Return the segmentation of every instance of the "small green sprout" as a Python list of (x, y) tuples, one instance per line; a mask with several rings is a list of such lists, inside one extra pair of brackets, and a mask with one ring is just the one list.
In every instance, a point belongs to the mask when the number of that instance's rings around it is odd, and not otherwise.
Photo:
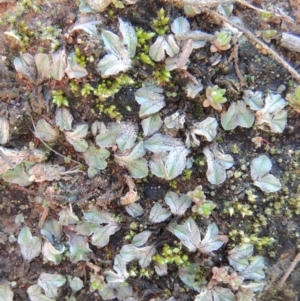
[(82, 55), (80, 49), (77, 47), (75, 47), (75, 59), (77, 63), (83, 67), (86, 67), (86, 61), (87, 61), (86, 57)]
[(153, 32), (144, 31), (142, 28), (136, 28), (136, 33), (138, 40), (137, 47), (141, 47), (140, 48), (144, 47), (145, 44), (155, 36), (155, 33)]
[(88, 83), (85, 83), (81, 91), (81, 95), (85, 97), (86, 96), (90, 95), (93, 90), (94, 92), (94, 88)]
[(192, 207), (192, 211), (207, 218), (210, 216), (213, 210), (216, 206), (216, 204), (209, 200), (205, 200), (205, 201), (196, 204)]
[(177, 181), (175, 180), (171, 180), (169, 183), (170, 187), (174, 188), (172, 189), (177, 189)]
[(171, 72), (165, 69), (160, 69), (162, 70), (158, 70), (154, 71), (154, 77), (156, 81), (157, 84), (159, 85), (164, 84), (170, 82), (171, 78)]
[(139, 54), (135, 56), (135, 58), (143, 63), (150, 65), (153, 67), (155, 66), (155, 63), (154, 62), (147, 53), (143, 52), (139, 53)]
[(222, 108), (222, 105), (220, 105), (224, 103), (228, 100), (227, 99), (226, 97), (223, 97), (226, 92), (226, 89), (222, 89), (218, 86), (217, 85), (213, 86), (210, 86), (206, 88), (206, 97), (208, 97), (204, 100), (203, 105), (205, 107), (212, 106), (215, 110), (219, 110), (219, 112)]
[(190, 180), (192, 175), (192, 170), (190, 169), (186, 169), (183, 174), (182, 177), (182, 179), (183, 181)]
[(117, 121), (121, 121), (123, 116), (122, 117), (121, 113), (117, 110), (115, 105), (111, 105), (107, 107), (104, 106), (104, 104), (99, 104), (98, 107), (100, 112), (105, 114), (109, 116), (110, 118), (115, 120)]
[(75, 94), (77, 96), (79, 94), (80, 88), (79, 84), (77, 82), (73, 81), (71, 81), (70, 84), (70, 88), (73, 94)]
[(67, 99), (62, 90), (54, 90), (52, 91), (52, 95), (53, 99), (52, 97), (53, 104), (57, 105), (58, 107), (65, 106), (69, 106), (68, 100)]
[(121, 88), (126, 85), (133, 84), (134, 82), (131, 77), (128, 76), (124, 74), (122, 74), (116, 78), (112, 79), (103, 80), (94, 90), (94, 95), (99, 96), (100, 100), (104, 100), (120, 91)]
[(270, 26), (268, 26), (262, 31), (261, 35), (262, 39), (267, 43), (270, 43), (272, 38), (273, 39), (276, 36), (277, 32), (277, 30), (272, 30)]
[(157, 17), (153, 22), (153, 26), (156, 32), (160, 35), (164, 35), (168, 30), (168, 24), (170, 20), (170, 18), (165, 16), (165, 10), (162, 8), (161, 8), (158, 13)]
[(223, 31), (219, 32), (217, 31), (214, 36), (211, 47), (210, 48), (211, 52), (223, 51), (227, 50), (231, 47), (230, 43), (232, 36), (231, 37), (231, 32), (227, 31)]
[(143, 63), (153, 66), (155, 65), (154, 61), (152, 60), (148, 54), (149, 52), (149, 42), (155, 35), (155, 33), (153, 32), (149, 32), (145, 31), (141, 28), (137, 28), (139, 27), (135, 28), (137, 37), (138, 38), (137, 49), (137, 53), (135, 57), (135, 58)]
[(290, 106), (298, 112), (300, 112), (300, 85), (298, 85), (293, 93), (290, 93), (286, 95), (286, 99), (288, 100)]
[(189, 259), (188, 255), (184, 254), (182, 250), (182, 243), (180, 243), (173, 247), (172, 247), (167, 244), (164, 245), (161, 254), (157, 254), (152, 257), (152, 260), (158, 264), (174, 264), (178, 266), (184, 266), (189, 264)]

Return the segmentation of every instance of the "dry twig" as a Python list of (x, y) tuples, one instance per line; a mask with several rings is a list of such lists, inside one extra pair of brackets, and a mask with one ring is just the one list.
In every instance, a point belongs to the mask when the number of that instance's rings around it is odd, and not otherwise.
[(282, 278), (281, 279), (278, 284), (278, 287), (281, 288), (284, 284), (287, 279), (291, 273), (295, 268), (297, 264), (300, 260), (300, 251), (295, 258), (294, 260), (286, 271)]
[(213, 16), (216, 19), (222, 20), (225, 24), (226, 23), (242, 32), (248, 39), (257, 44), (267, 51), (267, 53), (273, 57), (273, 59), (287, 69), (293, 78), (299, 83), (300, 83), (300, 74), (287, 62), (275, 51), (259, 39), (250, 31), (230, 21), (224, 16), (218, 13), (206, 8), (201, 7), (202, 10), (208, 14)]

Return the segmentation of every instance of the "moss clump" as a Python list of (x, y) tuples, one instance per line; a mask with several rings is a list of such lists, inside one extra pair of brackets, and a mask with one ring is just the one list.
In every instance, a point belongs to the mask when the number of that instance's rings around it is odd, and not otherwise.
[(145, 31), (141, 28), (136, 28), (136, 33), (138, 41), (137, 46), (135, 59), (139, 60), (141, 62), (149, 65), (153, 67), (155, 66), (155, 65), (154, 61), (150, 58), (149, 53), (149, 49), (150, 47), (149, 42), (155, 35), (155, 33), (153, 32), (149, 32)]
[(183, 252), (181, 243), (179, 243), (179, 244), (173, 247), (172, 247), (167, 244), (164, 245), (162, 250), (160, 254), (155, 254), (152, 258), (153, 261), (160, 265), (167, 264), (174, 264), (178, 266), (185, 266), (189, 264), (189, 257)]
[(69, 106), (68, 100), (64, 94), (63, 90), (54, 90), (53, 89), (52, 94), (53, 99), (52, 97), (53, 104), (57, 105), (58, 107), (65, 106)]
[(165, 15), (165, 11), (164, 8), (161, 8), (158, 13), (157, 16), (157, 17), (153, 22), (153, 27), (156, 32), (160, 35), (164, 35), (168, 30), (169, 28), (169, 24), (170, 18)]

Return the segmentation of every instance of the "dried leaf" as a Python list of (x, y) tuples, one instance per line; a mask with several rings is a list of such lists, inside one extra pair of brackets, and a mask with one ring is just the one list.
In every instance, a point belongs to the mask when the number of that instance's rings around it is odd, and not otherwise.
[(252, 160), (250, 168), (251, 168), (251, 177), (254, 182), (254, 185), (258, 186), (263, 191), (268, 193), (275, 192), (281, 189), (281, 184), (279, 180), (274, 176), (268, 173), (272, 169), (272, 164), (270, 160), (267, 156), (263, 155), (262, 155), (257, 158), (253, 160)]
[(86, 124), (76, 125), (74, 131), (70, 132), (65, 132), (65, 137), (68, 142), (73, 145), (74, 149), (79, 152), (84, 152), (88, 147), (88, 143), (82, 138), (85, 138), (87, 134), (88, 130), (88, 125)]
[(55, 274), (43, 273), (39, 276), (38, 281), (38, 285), (39, 285), (44, 289), (46, 296), (50, 298), (54, 298), (58, 296), (58, 288), (62, 286), (66, 281), (65, 277), (59, 274)]
[[(207, 141), (211, 142), (216, 137), (217, 133), (218, 123), (216, 119), (211, 117), (209, 117), (204, 120), (200, 122), (195, 123), (192, 127), (189, 128), (189, 131), (187, 137), (186, 143), (188, 147), (193, 146), (198, 146), (200, 145), (200, 141), (196, 138), (196, 135), (204, 136), (205, 137)], [(192, 142), (191, 140), (192, 137)]]
[(142, 117), (152, 114), (156, 113), (162, 109), (166, 104), (164, 100), (164, 95), (162, 95), (163, 91), (163, 88), (150, 84), (147, 85), (137, 90), (135, 94), (135, 98), (137, 102), (141, 105), (139, 116)]
[(117, 221), (115, 217), (110, 213), (107, 211), (100, 211), (94, 208), (90, 210), (83, 212), (84, 217), (87, 221), (92, 223), (103, 224), (116, 223)]
[(91, 242), (92, 244), (98, 247), (102, 247), (106, 246), (109, 242), (109, 239), (111, 235), (112, 235), (120, 229), (120, 225), (119, 225), (115, 223), (111, 223), (97, 229), (94, 233), (92, 237)]
[(250, 128), (253, 124), (255, 117), (253, 113), (249, 110), (247, 108), (244, 102), (240, 101), (237, 101), (237, 103), (232, 102), (227, 112), (221, 116), (221, 123), (224, 129), (226, 130), (230, 130), (234, 129), (238, 126), (240, 126), (246, 128)]
[(17, 72), (19, 72), (26, 76), (30, 81), (34, 82), (36, 78), (36, 69), (35, 64), (34, 57), (28, 53), (25, 53), (20, 56), (21, 57), (16, 57), (13, 62)]
[(126, 22), (119, 18), (119, 24), (120, 22), (119, 28), (123, 38), (123, 42), (127, 47), (129, 54), (131, 58), (135, 56), (136, 49), (137, 45), (137, 38), (136, 33), (134, 28), (131, 24), (130, 22)]
[(213, 251), (218, 250), (224, 243), (228, 241), (228, 238), (225, 236), (220, 237), (218, 234), (218, 228), (216, 224), (214, 223), (208, 225), (207, 231), (205, 236), (198, 247), (201, 253), (209, 253)]
[(61, 80), (64, 76), (66, 67), (66, 53), (65, 49), (61, 49), (52, 54), (52, 63), (51, 67), (50, 72), (53, 78), (57, 80)]
[(83, 288), (84, 285), (82, 280), (81, 279), (77, 277), (73, 277), (73, 278), (69, 283), (70, 286), (73, 292), (75, 293), (79, 291)]
[(144, 231), (134, 236), (132, 240), (132, 245), (134, 245), (136, 247), (141, 247), (146, 244), (149, 238), (152, 234), (152, 232), (150, 231)]
[(41, 182), (48, 181), (52, 181), (54, 180), (59, 181), (61, 178), (61, 174), (65, 172), (65, 168), (63, 166), (47, 164), (43, 163), (44, 164), (37, 164), (28, 170), (29, 178), (30, 181)]
[(108, 76), (116, 75), (121, 72), (125, 72), (129, 69), (130, 69), (132, 63), (130, 59), (122, 59), (117, 56), (114, 54), (107, 54), (100, 60), (97, 66), (97, 70), (100, 72), (102, 77), (105, 78), (110, 77)]
[(164, 221), (171, 216), (171, 212), (167, 209), (162, 207), (162, 206), (160, 203), (156, 202), (153, 206), (150, 211), (149, 220), (153, 223), (159, 223), (163, 221)]
[(0, 174), (2, 174), (8, 170), (11, 169), (15, 168), (15, 167), (23, 162), (27, 161), (34, 162), (38, 163), (43, 161), (46, 159), (45, 154), (43, 151), (37, 149), (31, 150), (26, 148), (19, 150), (5, 148), (0, 146)]
[(42, 293), (42, 291), (41, 287), (37, 284), (36, 285), (32, 285), (28, 287), (27, 291), (26, 291), (31, 301), (56, 301), (53, 299), (51, 299), (46, 296)]
[(184, 245), (188, 248), (190, 252), (195, 252), (200, 244), (201, 240), (200, 232), (198, 227), (194, 220), (191, 217), (187, 219), (183, 225), (176, 225), (174, 228), (174, 235), (179, 238)]
[(172, 128), (179, 129), (180, 129), (184, 127), (185, 119), (185, 114), (181, 112), (177, 111), (176, 112), (169, 116), (164, 119), (164, 123), (166, 127), (172, 129)]
[(37, 75), (38, 81), (42, 81), (44, 79), (49, 77), (51, 66), (50, 68), (51, 63), (51, 59), (50, 59), (49, 55), (42, 53), (37, 53), (34, 57), (35, 62), (38, 76)]
[(179, 48), (174, 39), (174, 35), (170, 35), (166, 36), (158, 36), (158, 37), (154, 43), (150, 46), (149, 53), (150, 57), (155, 61), (160, 61), (165, 59), (165, 51), (170, 57), (174, 57), (174, 56), (179, 53)]
[(83, 154), (83, 156), (87, 164), (91, 167), (96, 169), (101, 170), (105, 169), (107, 165), (107, 162), (105, 161), (110, 155), (109, 151), (105, 150), (107, 149), (101, 148), (99, 149), (94, 146), (94, 144), (90, 143), (88, 148)]
[(256, 91), (254, 92), (250, 90), (245, 90), (244, 92), (243, 99), (246, 105), (248, 105), (251, 109), (256, 111), (262, 109), (264, 105), (263, 102), (263, 98), (262, 100), (263, 93), (260, 91)]
[(20, 246), (21, 252), (24, 260), (28, 261), (29, 262), (40, 254), (41, 250), (41, 241), (39, 237), (35, 236), (33, 237), (29, 228), (25, 227), (21, 229), (21, 230), (18, 237), (18, 243)]
[(81, 23), (75, 22), (78, 23), (74, 25), (70, 31), (72, 32), (78, 30), (82, 30), (89, 34), (93, 36), (97, 36), (98, 35), (98, 31), (96, 25), (103, 23), (101, 22), (103, 21), (99, 21), (95, 20), (93, 21), (89, 20), (86, 20), (88, 21), (84, 21)]
[(282, 133), (286, 125), (287, 121), (287, 113), (285, 110), (281, 110), (286, 106), (286, 101), (279, 94), (275, 94), (269, 93), (265, 100), (265, 106), (261, 109), (256, 112), (256, 123), (258, 127), (264, 130), (268, 130), (275, 133)]
[(117, 164), (126, 168), (130, 171), (132, 177), (135, 178), (142, 178), (148, 175), (148, 166), (147, 161), (143, 158), (141, 158), (145, 155), (146, 151), (144, 147), (144, 143), (142, 142), (137, 143), (132, 149), (121, 152), (115, 154), (115, 160)]
[(85, 77), (88, 73), (87, 70), (78, 63), (77, 64), (75, 52), (73, 52), (69, 54), (67, 58), (67, 67), (65, 70), (65, 72), (69, 78), (69, 79), (73, 79), (73, 78), (77, 79)]
[(144, 212), (143, 208), (137, 203), (134, 203), (130, 204), (126, 206), (125, 207), (126, 212), (131, 216), (134, 218), (135, 218), (142, 215)]
[(68, 131), (72, 129), (72, 127), (73, 117), (68, 109), (62, 106), (63, 107), (59, 107), (56, 109), (55, 118), (55, 122), (58, 127), (59, 125), (60, 130), (63, 131)]
[(157, 133), (147, 140), (144, 143), (145, 148), (151, 151), (151, 152), (158, 153), (163, 152), (172, 151), (174, 148), (183, 146), (183, 144), (181, 140), (180, 139), (176, 139), (172, 137), (167, 135), (163, 135), (159, 133)]
[(230, 265), (237, 271), (241, 271), (245, 269), (248, 265), (249, 263), (249, 259), (252, 255), (254, 249), (252, 244), (243, 244), (237, 246), (233, 249), (228, 252), (229, 255), (228, 258)]
[(46, 142), (56, 141), (58, 137), (58, 131), (51, 126), (45, 119), (40, 119), (35, 127), (35, 131), (34, 134), (37, 138), (42, 140)]
[(32, 182), (30, 179), (28, 174), (24, 171), (24, 167), (23, 164), (18, 164), (14, 169), (6, 171), (2, 176), (3, 180), (4, 180), (10, 183), (15, 183), (21, 186), (28, 186), (33, 183)]
[(72, 263), (75, 263), (81, 260), (89, 260), (87, 253), (93, 252), (89, 249), (89, 245), (86, 241), (86, 237), (79, 235), (78, 235), (73, 232), (69, 230), (66, 229), (64, 230), (69, 239), (70, 255), (70, 259)]
[(201, 82), (201, 79), (196, 85), (195, 83), (191, 81), (190, 80), (186, 86), (187, 97), (191, 98), (195, 98), (199, 92), (201, 92), (203, 90), (203, 86)]
[(150, 115), (147, 119), (142, 120), (141, 124), (143, 129), (143, 135), (146, 136), (150, 136), (159, 130), (163, 124), (163, 122), (158, 113)]
[(192, 202), (190, 198), (187, 195), (183, 194), (179, 197), (175, 192), (168, 191), (165, 197), (165, 201), (168, 206), (170, 207), (171, 211), (174, 215), (183, 215), (190, 206)]
[(182, 281), (189, 287), (199, 292), (200, 292), (201, 285), (202, 286), (200, 281), (197, 282), (195, 279), (197, 274), (202, 270), (198, 264), (189, 264), (188, 266), (184, 266), (179, 268), (178, 273), (179, 276)]
[(223, 183), (226, 179), (226, 169), (230, 168), (234, 163), (233, 158), (229, 155), (222, 154), (222, 153), (218, 151), (216, 145), (214, 145), (210, 148), (211, 147), (204, 147), (203, 152), (206, 157), (208, 168), (206, 174), (208, 180), (211, 184), (218, 185)]

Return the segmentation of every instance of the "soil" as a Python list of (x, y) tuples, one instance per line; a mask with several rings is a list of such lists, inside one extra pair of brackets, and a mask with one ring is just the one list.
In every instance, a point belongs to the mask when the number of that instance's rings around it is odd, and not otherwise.
[[(189, 260), (202, 264), (207, 258), (216, 266), (227, 263), (227, 251), (252, 236), (272, 238), (274, 242), (261, 246), (255, 243), (255, 254), (263, 256), (265, 261), (266, 285), (263, 292), (257, 294), (257, 300), (275, 301), (282, 300), (300, 301), (300, 266), (296, 267), (282, 288), (278, 289), (278, 282), (299, 251), (300, 201), (300, 156), (294, 156), (295, 152), (300, 150), (300, 115), (287, 105), (288, 117), (287, 126), (282, 134), (276, 134), (253, 127), (249, 129), (238, 127), (232, 131), (226, 131), (219, 126), (217, 140), (220, 148), (224, 153), (232, 155), (235, 162), (225, 183), (218, 186), (210, 184), (206, 177), (206, 165), (193, 163), (191, 177), (178, 176), (174, 181), (163, 180), (153, 175), (135, 182), (140, 197), (139, 204), (144, 208), (144, 214), (134, 219), (127, 214), (120, 202), (120, 197), (125, 195), (128, 189), (123, 179), (126, 169), (117, 165), (111, 155), (106, 169), (93, 178), (88, 178), (86, 170), (58, 181), (35, 183), (26, 188), (0, 180), (0, 279), (13, 282), (14, 301), (29, 300), (26, 290), (30, 285), (34, 285), (42, 272), (76, 276), (84, 280), (84, 287), (75, 295), (77, 300), (103, 300), (99, 294), (90, 291), (90, 280), (91, 271), (84, 260), (73, 264), (67, 257), (58, 265), (43, 260), (42, 253), (29, 263), (25, 263), (16, 240), (22, 227), (28, 226), (34, 236), (42, 237), (40, 230), (42, 216), (49, 210), (46, 219), (53, 218), (58, 220), (60, 210), (70, 206), (79, 218), (83, 218), (83, 211), (95, 206), (100, 210), (106, 210), (120, 217), (121, 229), (110, 237), (109, 244), (102, 249), (89, 244), (93, 252), (90, 262), (101, 267), (101, 272), (113, 266), (113, 260), (123, 245), (130, 243), (124, 238), (130, 231), (133, 220), (141, 229), (148, 229), (154, 233), (150, 241), (160, 250), (165, 243), (172, 245), (177, 239), (166, 229), (170, 222), (182, 223), (191, 214), (191, 210), (181, 218), (152, 225), (147, 219), (151, 208), (156, 201), (162, 202), (167, 191), (186, 193), (201, 185), (208, 199), (218, 204), (210, 218), (195, 217), (203, 235), (209, 223), (216, 222), (222, 234), (229, 236), (229, 243), (210, 257), (192, 253)], [(32, 121), (36, 124), (39, 119), (43, 118), (53, 123), (56, 107), (52, 102), (51, 90), (63, 90), (69, 101), (69, 108), (76, 124), (84, 122), (91, 126), (95, 120), (107, 123), (115, 121), (98, 109), (99, 100), (95, 96), (82, 97), (72, 93), (67, 75), (60, 81), (50, 79), (39, 84), (31, 82), (15, 70), (13, 60), (24, 51), (16, 41), (4, 34), (11, 29), (16, 30), (18, 22), (23, 20), (30, 30), (35, 30), (38, 21), (47, 26), (57, 26), (62, 30), (58, 38), (60, 45), (71, 51), (77, 45), (85, 56), (94, 56), (94, 62), (87, 62), (88, 76), (76, 81), (81, 85), (88, 82), (94, 87), (101, 79), (100, 74), (94, 69), (105, 52), (101, 39), (80, 31), (69, 34), (68, 29), (79, 17), (78, 3), (71, 1), (31, 1), (39, 7), (41, 13), (34, 12), (32, 8), (26, 10), (14, 23), (4, 22), (0, 29), (0, 116), (6, 116), (10, 123), (10, 141), (4, 146), (11, 149), (19, 149), (34, 142), (34, 147), (49, 151), (47, 162), (64, 166), (69, 170), (77, 166), (74, 162), (68, 163), (60, 156), (46, 148), (34, 135)], [(226, 89), (226, 96), (231, 100), (222, 107), (224, 113), (231, 103), (241, 99), (245, 88), (265, 93), (281, 91), (283, 96), (293, 91), (296, 82), (285, 68), (248, 39), (240, 40), (238, 54), (238, 67), (246, 82), (242, 85), (230, 56), (231, 50), (222, 53), (219, 64), (212, 66), (209, 42), (205, 47), (192, 52), (187, 72), (202, 80), (204, 87), (214, 84)], [(160, 113), (162, 119), (179, 110), (184, 110), (186, 117), (185, 128), (178, 131), (175, 137), (185, 139), (184, 129), (210, 115), (220, 121), (221, 114), (210, 107), (206, 108), (202, 106), (205, 96), (203, 90), (195, 99), (187, 98), (184, 88), (188, 80), (181, 71), (172, 71), (172, 85), (164, 83), (164, 95), (176, 94), (166, 98), (167, 105)], [(158, 10), (163, 7), (172, 20), (184, 13), (173, 1), (157, 1), (139, 0), (136, 4), (120, 9), (110, 6), (108, 12), (94, 14), (94, 19), (101, 20), (101, 27), (117, 32), (119, 17), (129, 21), (135, 26), (153, 32), (152, 21), (156, 18)], [(177, 300), (193, 300), (197, 293), (185, 286), (178, 276), (176, 265), (170, 265), (168, 275), (161, 277), (130, 277), (128, 282), (132, 285), (138, 300), (164, 300), (172, 296)], [(126, 73), (136, 81), (133, 85), (124, 86), (117, 94), (105, 100), (105, 106), (115, 105), (122, 116), (122, 121), (132, 121), (140, 124), (139, 107), (133, 94), (153, 73), (153, 68), (136, 60), (133, 68)], [(269, 3), (282, 7), (288, 15), (294, 19), (294, 24), (281, 21), (270, 25), (279, 32), (269, 46), (300, 72), (300, 53), (283, 48), (280, 42), (280, 32), (285, 31), (300, 35), (300, 5), (298, 0), (275, 1), (253, 1), (254, 5), (260, 6)], [(259, 189), (254, 187), (250, 176), (249, 161), (261, 154), (265, 154), (273, 161), (272, 174), (279, 178), (284, 188), (277, 193), (265, 194)], [(244, 26), (257, 35), (262, 25), (257, 13), (252, 9), (235, 3), (233, 14), (244, 22)], [(204, 12), (189, 19), (192, 30), (199, 29), (211, 33), (221, 28), (220, 23)], [(78, 152), (60, 135), (58, 141), (51, 146), (58, 153), (68, 156), (86, 166), (82, 154)], [(33, 37), (25, 48), (27, 53), (36, 54), (42, 47), (46, 53), (51, 53), (50, 42)], [(16, 1), (0, 1), (0, 19), (17, 14), (18, 8)], [(200, 146), (192, 148), (189, 157), (205, 162), (202, 150), (209, 142), (201, 142)], [(71, 293), (70, 287), (66, 285), (60, 289), (57, 300), (65, 300)], [(253, 214), (243, 216), (237, 204), (249, 207)], [(259, 136), (265, 140), (258, 149), (251, 139)], [(246, 193), (249, 189), (258, 196), (255, 202), (250, 202)], [(22, 225), (15, 223), (16, 214), (23, 214), (25, 221)], [(228, 214), (228, 207), (236, 208), (233, 215)], [(235, 177), (233, 172), (241, 172), (244, 177)], [(53, 195), (45, 194), (52, 189), (57, 189)], [(63, 233), (62, 242), (67, 243), (67, 236)], [(211, 274), (207, 273), (204, 278), (208, 280)], [(139, 132), (142, 137), (142, 129), (139, 124)], [(90, 133), (87, 139), (93, 140)]]

